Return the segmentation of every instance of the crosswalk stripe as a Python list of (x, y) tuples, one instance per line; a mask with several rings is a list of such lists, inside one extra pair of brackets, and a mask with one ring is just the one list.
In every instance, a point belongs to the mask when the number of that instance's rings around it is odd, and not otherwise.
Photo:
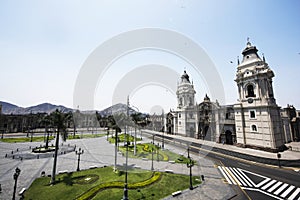
[(224, 172), (222, 168), (220, 167), (222, 166), (218, 166), (218, 167), (222, 174), (225, 178), (229, 184), (232, 184), (231, 180), (227, 177), (226, 172)]
[(278, 182), (267, 191), (270, 192), (271, 192), (275, 189), (280, 185), (282, 184), (282, 182)]
[(280, 195), (280, 196), (284, 198), (285, 197), (296, 187), (292, 185), (291, 185), (284, 193)]
[[(238, 177), (234, 171), (231, 167), (228, 167), (228, 168), (234, 176), (236, 180), (239, 185), (245, 185)], [(242, 183), (241, 184), (241, 182), (242, 182)]]
[(267, 189), (269, 187), (274, 183), (277, 181), (275, 180), (270, 181), (269, 183), (262, 187), (263, 190)]
[(222, 167), (223, 171), (225, 172), (227, 176), (230, 180), (232, 184), (236, 185), (236, 183), (233, 179), (232, 177), (228, 172), (225, 167)]
[(282, 198), (278, 197), (263, 190), (256, 188), (244, 188), (242, 189), (253, 191), (257, 191), (271, 197), (275, 199), (282, 200), (284, 200)]
[(286, 183), (282, 185), (279, 189), (274, 192), (275, 195), (277, 195), (284, 189), (289, 185)]
[[(300, 187), (295, 189), (295, 186), (284, 183), (280, 181), (274, 180), (264, 176), (250, 172), (249, 173), (250, 173), (265, 179), (257, 184), (256, 184), (244, 173), (248, 173), (249, 172), (248, 171), (233, 167), (218, 166), (218, 168), (229, 184), (240, 185), (242, 188), (247, 189), (253, 189), (272, 196), (272, 197), (276, 197), (278, 199), (284, 198), (284, 199), (293, 200), (297, 198), (295, 197), (298, 197), (300, 191)], [(260, 188), (261, 189), (256, 189), (256, 188)], [(274, 196), (274, 195), (278, 195), (279, 196)], [(299, 196), (298, 200), (300, 200)]]
[(293, 193), (288, 199), (289, 200), (294, 200), (296, 196), (297, 196), (300, 191), (300, 188), (297, 188)]
[(259, 188), (260, 187), (270, 180), (272, 179), (268, 178), (267, 178), (255, 186)]
[(244, 173), (240, 168), (237, 168), (242, 175), (246, 178), (251, 185), (255, 186), (256, 184), (246, 175)]
[(228, 175), (228, 178), (229, 176), (231, 180), (234, 185), (239, 184), (240, 185), (239, 181), (238, 183), (238, 180), (235, 179), (233, 174), (231, 172), (227, 167), (222, 168), (225, 170)]
[(240, 174), (240, 173), (235, 167), (234, 169), (235, 171), (242, 180), (243, 178), (243, 180), (246, 185), (243, 186), (248, 186), (252, 187), (252, 185), (244, 178), (242, 174)]

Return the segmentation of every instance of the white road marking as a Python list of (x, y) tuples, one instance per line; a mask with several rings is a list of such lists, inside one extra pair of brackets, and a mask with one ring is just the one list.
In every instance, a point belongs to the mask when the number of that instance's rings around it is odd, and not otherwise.
[(243, 181), (247, 184), (244, 186), (248, 186), (252, 187), (252, 185), (244, 178), (242, 174), (240, 174), (240, 173), (235, 167), (234, 169), (236, 173), (237, 173), (239, 177), (243, 179)]
[(277, 181), (275, 180), (270, 181), (269, 183), (262, 187), (263, 190), (267, 189), (269, 187)]
[(297, 196), (300, 191), (300, 188), (297, 188), (293, 193), (288, 199), (289, 200), (294, 200), (296, 196)]
[(229, 167), (228, 168), (230, 171), (232, 175), (233, 173), (233, 177), (234, 177), (236, 182), (238, 183), (236, 184), (243, 185), (245, 184), (241, 184), (240, 180), (238, 179), (236, 174), (235, 173), (232, 169), (233, 168)]
[(268, 190), (268, 192), (272, 192), (274, 190), (280, 185), (283, 183), (281, 182), (279, 182), (277, 183)]
[(256, 187), (260, 187), (261, 186), (270, 180), (271, 180), (271, 179), (265, 176), (263, 176), (259, 174), (254, 173), (246, 170), (242, 169), (242, 171), (259, 177), (266, 179), (258, 184), (253, 183), (254, 186)]
[(275, 195), (277, 195), (284, 189), (289, 185), (286, 183), (282, 185), (279, 189), (274, 192)]
[(295, 187), (296, 186), (291, 185), (284, 193), (280, 195), (281, 197), (285, 198)]
[(260, 183), (256, 185), (256, 187), (260, 187), (270, 180), (272, 179), (269, 178), (267, 178), (261, 182)]
[(255, 186), (256, 184), (244, 173), (242, 169), (238, 168), (237, 168), (242, 175), (247, 179), (250, 184), (251, 182), (251, 185)]
[(222, 174), (225, 178), (229, 184), (232, 184), (231, 180), (228, 178), (226, 174), (221, 167), (222, 166), (218, 166), (218, 167)]
[(261, 190), (257, 188), (241, 188), (247, 190), (256, 191), (262, 193), (275, 199), (282, 200), (284, 199), (281, 198), (276, 196), (266, 192), (266, 191)]
[(232, 176), (234, 175), (230, 174), (230, 170), (228, 173), (228, 169), (226, 167), (222, 167), (223, 169), (226, 173), (230, 179), (233, 184), (236, 185), (237, 184), (233, 177)]
[[(284, 199), (293, 200), (299, 195), (300, 189), (298, 187), (295, 191), (295, 186), (275, 180), (273, 180), (267, 177), (245, 170), (239, 168), (231, 167), (218, 166), (218, 168), (229, 184), (240, 185), (242, 189), (256, 191), (260, 192), (269, 196), (280, 200)], [(264, 178), (264, 180), (263, 180), (257, 184), (254, 183), (247, 175), (248, 173), (259, 177)], [(300, 200), (300, 197), (297, 199)]]

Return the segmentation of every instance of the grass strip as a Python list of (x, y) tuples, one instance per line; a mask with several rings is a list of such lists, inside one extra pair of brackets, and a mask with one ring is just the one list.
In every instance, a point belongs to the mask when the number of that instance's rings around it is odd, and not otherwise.
[[(124, 182), (110, 182), (106, 183), (102, 183), (90, 189), (75, 199), (78, 200), (86, 200), (90, 199), (96, 195), (96, 194), (102, 190), (113, 188), (123, 188), (124, 186)], [(128, 185), (128, 189), (135, 189), (145, 187), (152, 184), (160, 179), (162, 174), (159, 172), (154, 172), (151, 178), (148, 179), (144, 181), (135, 183), (129, 183)]]

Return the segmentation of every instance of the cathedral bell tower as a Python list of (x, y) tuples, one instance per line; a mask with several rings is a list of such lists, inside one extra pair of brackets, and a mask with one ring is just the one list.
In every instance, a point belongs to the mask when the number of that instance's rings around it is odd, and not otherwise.
[(280, 108), (277, 106), (272, 85), (272, 79), (274, 76), (274, 72), (269, 67), (264, 58), (262, 60), (257, 53), (259, 50), (248, 41), (246, 48), (242, 51), (243, 58), (240, 64), (238, 59), (238, 62), (235, 82), (237, 83), (239, 97), (238, 102), (234, 107), (235, 112), (237, 143), (243, 146), (255, 147), (272, 151), (276, 151), (284, 144), (283, 129), (280, 114)]
[(177, 90), (176, 95), (177, 93), (177, 99), (178, 103), (177, 110), (177, 120), (178, 134), (190, 137), (195, 137), (196, 128), (195, 125), (196, 118), (195, 105), (195, 99), (194, 97), (196, 92), (195, 92), (193, 83), (191, 83), (189, 79), (189, 75), (188, 75), (185, 70), (184, 72), (179, 83), (178, 82)]

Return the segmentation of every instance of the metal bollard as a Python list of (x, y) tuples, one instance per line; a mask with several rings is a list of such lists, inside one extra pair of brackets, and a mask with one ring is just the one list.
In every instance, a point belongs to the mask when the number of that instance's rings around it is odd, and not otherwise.
[(204, 176), (205, 175), (201, 175), (202, 182), (203, 181), (205, 181)]

